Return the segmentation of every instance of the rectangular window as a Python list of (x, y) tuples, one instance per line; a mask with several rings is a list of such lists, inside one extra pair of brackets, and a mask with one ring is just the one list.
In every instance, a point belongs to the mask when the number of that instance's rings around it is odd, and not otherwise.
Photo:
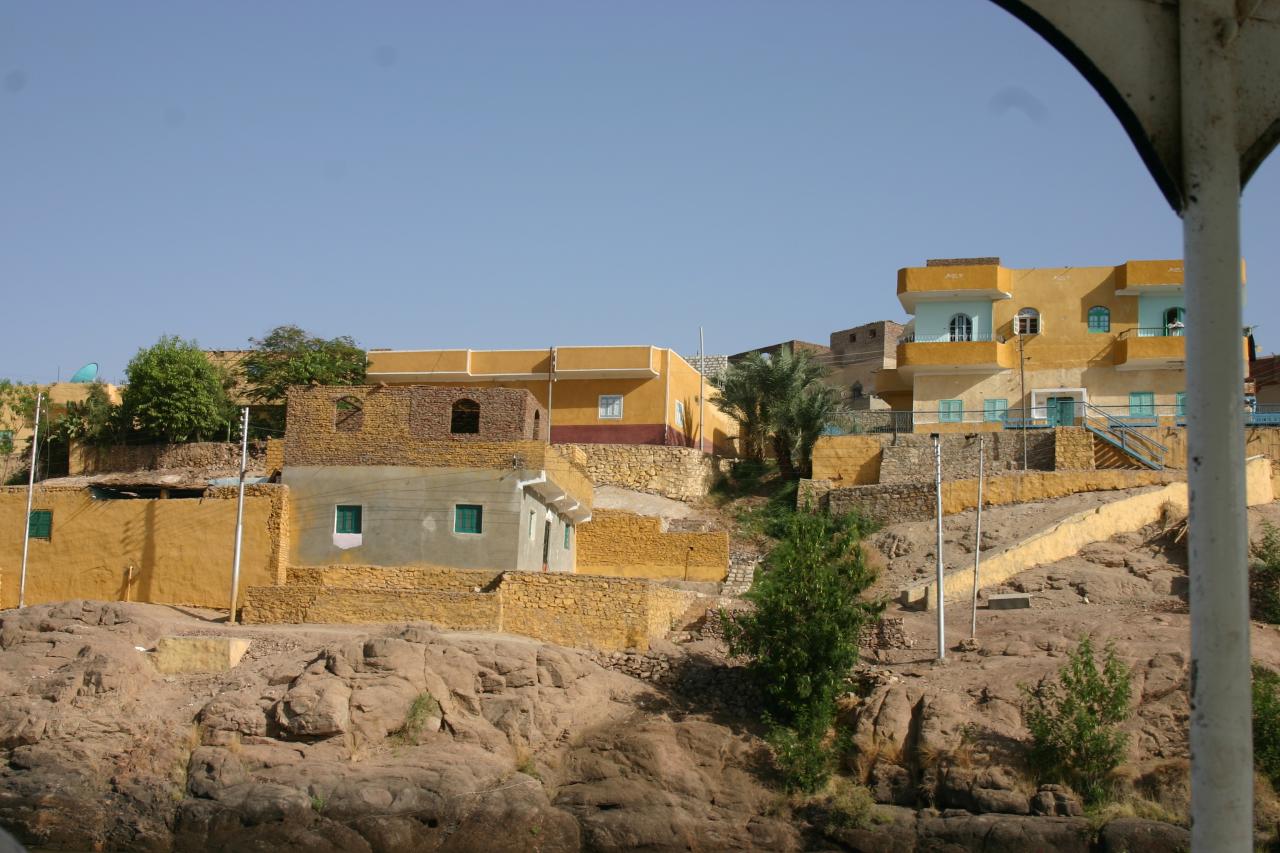
[(957, 423), (963, 421), (963, 404), (961, 400), (957, 399), (939, 400), (939, 421), (945, 423)]
[(52, 510), (32, 510), (29, 517), (29, 536), (32, 538), (50, 540), (51, 536), (52, 514)]
[(1175, 408), (1176, 416), (1181, 418), (1186, 416), (1186, 392), (1177, 392), (1175, 396)]
[(566, 523), (564, 529), (563, 547), (568, 550), (571, 546), (571, 531), (572, 529), (570, 525)]
[(983, 420), (989, 422), (1004, 422), (1007, 415), (1007, 399), (985, 399), (983, 402)]
[(1155, 416), (1154, 392), (1131, 392), (1129, 396), (1129, 413), (1130, 417), (1142, 417), (1149, 418)]
[(674, 405), (676, 426), (683, 428), (685, 424), (685, 409), (682, 401), (677, 400)]
[(536, 512), (532, 510), (529, 513), (528, 536), (530, 542), (535, 541), (536, 537)]
[(464, 505), (460, 504), (455, 506), (455, 532), (460, 533), (481, 534), (483, 527), (483, 507), (479, 505)]
[(598, 419), (621, 419), (623, 416), (623, 399), (622, 395), (600, 395), (598, 401)]
[(335, 512), (335, 533), (342, 534), (362, 534), (362, 505), (337, 505)]

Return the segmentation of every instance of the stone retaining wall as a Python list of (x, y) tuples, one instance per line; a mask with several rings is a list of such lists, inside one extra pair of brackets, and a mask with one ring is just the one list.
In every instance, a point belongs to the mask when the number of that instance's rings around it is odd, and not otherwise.
[[(1182, 475), (1178, 472), (1115, 470), (1091, 470), (1015, 473), (983, 478), (983, 506), (1040, 501), (1082, 492), (1118, 490), (1171, 483)], [(934, 517), (936, 504), (934, 483), (867, 486), (831, 489), (822, 499), (830, 513), (839, 514), (857, 511), (882, 524), (926, 520)], [(943, 482), (943, 512), (949, 514), (976, 508), (978, 484), (977, 478), (968, 480), (952, 480)]]
[[(837, 436), (822, 436), (813, 450), (813, 480), (831, 480), (835, 486), (932, 482), (935, 468), (932, 436), (922, 433), (903, 433), (895, 436), (886, 434)], [(985, 472), (991, 474), (1021, 469), (1023, 457), (1023, 432), (1016, 430), (981, 433), (984, 442)], [(977, 434), (945, 433), (941, 435), (942, 467), (946, 479), (977, 477)], [(1032, 470), (1053, 470), (1055, 466), (1055, 438), (1053, 430), (1029, 430), (1026, 434), (1028, 467)]]
[(582, 454), (593, 486), (613, 486), (661, 495), (672, 499), (686, 501), (704, 497), (726, 469), (725, 461), (692, 448), (650, 445), (604, 444), (556, 444), (557, 448), (573, 448)]
[(288, 585), (248, 587), (242, 617), (245, 623), (373, 623), (423, 619), (450, 630), (481, 630), (517, 633), (555, 644), (610, 650), (628, 648), (647, 650), (652, 639), (662, 638), (699, 595), (692, 592), (670, 589), (645, 580), (549, 573), (477, 571), (431, 567), (392, 569), (362, 566), (337, 566), (318, 568), (290, 568)]

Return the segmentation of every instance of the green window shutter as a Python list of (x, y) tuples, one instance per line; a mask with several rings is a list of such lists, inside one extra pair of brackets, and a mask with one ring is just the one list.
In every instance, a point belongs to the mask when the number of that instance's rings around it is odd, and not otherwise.
[(1175, 409), (1177, 417), (1185, 417), (1186, 413), (1186, 392), (1177, 392), (1175, 396)]
[(44, 539), (47, 540), (51, 539), (52, 511), (48, 510), (32, 510), (29, 517), (29, 525), (28, 529), (30, 538)]
[(1005, 421), (1007, 414), (1007, 399), (999, 398), (994, 399), (984, 399), (983, 406), (984, 421), (993, 422), (1001, 422)]
[(568, 550), (571, 546), (571, 528), (566, 522), (564, 530), (564, 534), (563, 547)]
[(1154, 398), (1154, 392), (1130, 392), (1129, 413), (1131, 417), (1153, 417), (1155, 413)]
[(1089, 309), (1088, 316), (1088, 331), (1091, 333), (1105, 333), (1110, 331), (1110, 311), (1106, 307), (1100, 306), (1095, 306)]
[(477, 534), (482, 533), (483, 525), (483, 507), (479, 505), (466, 505), (460, 504), (455, 506), (455, 532)]
[(949, 423), (961, 422), (963, 419), (963, 404), (961, 400), (955, 399), (948, 400), (940, 400), (939, 403), (940, 422)]
[(362, 505), (337, 505), (335, 516), (335, 532), (341, 534), (362, 534)]

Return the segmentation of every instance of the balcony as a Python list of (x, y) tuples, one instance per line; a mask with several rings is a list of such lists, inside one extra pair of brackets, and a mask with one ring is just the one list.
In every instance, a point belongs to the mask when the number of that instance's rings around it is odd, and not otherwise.
[(918, 375), (973, 374), (991, 374), (1015, 368), (1017, 364), (1017, 353), (1014, 344), (989, 335), (971, 335), (965, 340), (954, 340), (948, 335), (911, 334), (901, 338), (897, 350), (897, 372), (903, 378), (909, 380)]
[(980, 265), (955, 265), (906, 268), (899, 270), (897, 290), (898, 297), (905, 310), (914, 314), (918, 303), (922, 301), (977, 300), (1000, 300), (1012, 298), (1010, 270), (993, 264)]
[(1184, 277), (1183, 263), (1179, 260), (1154, 260), (1150, 261), (1129, 261), (1117, 268), (1116, 277), (1116, 294), (1129, 296), (1150, 293), (1176, 294), (1182, 292)]
[(1185, 339), (1182, 329), (1162, 327), (1127, 329), (1120, 334), (1115, 344), (1114, 359), (1117, 370), (1181, 369), (1185, 368)]

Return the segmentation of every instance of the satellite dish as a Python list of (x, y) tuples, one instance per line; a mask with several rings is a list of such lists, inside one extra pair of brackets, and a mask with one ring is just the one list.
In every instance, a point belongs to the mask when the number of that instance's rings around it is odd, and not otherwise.
[(96, 380), (98, 373), (98, 364), (91, 362), (82, 367), (73, 374), (69, 381), (72, 383), (91, 383)]

